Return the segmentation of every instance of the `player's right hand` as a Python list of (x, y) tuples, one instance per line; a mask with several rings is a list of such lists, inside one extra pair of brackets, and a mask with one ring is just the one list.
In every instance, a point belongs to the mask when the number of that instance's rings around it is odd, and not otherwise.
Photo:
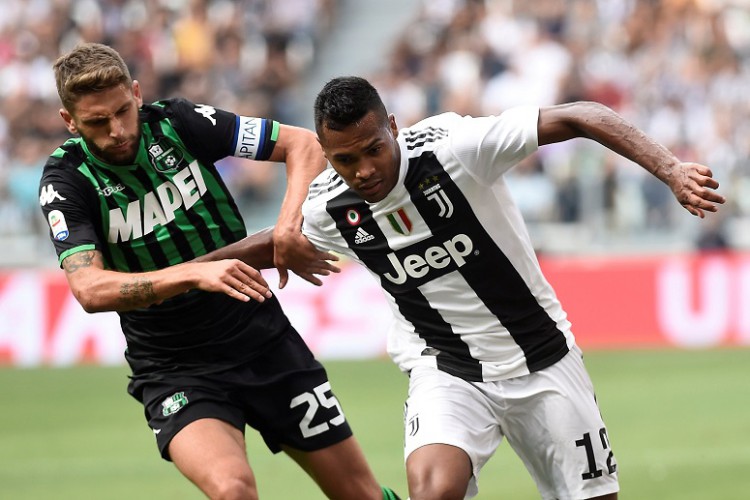
[(675, 170), (673, 174), (669, 176), (667, 183), (682, 206), (692, 214), (701, 218), (705, 218), (705, 212), (717, 212), (717, 205), (725, 203), (726, 199), (715, 191), (719, 187), (719, 183), (714, 179), (711, 169), (701, 164), (689, 162), (684, 162), (679, 165), (679, 170)]
[(317, 276), (327, 276), (331, 274), (340, 272), (340, 268), (333, 263), (339, 260), (337, 256), (328, 252), (320, 251), (299, 231), (287, 231), (282, 238), (274, 232), (274, 263), (279, 273), (279, 288), (283, 289), (288, 282), (288, 269), (315, 286), (321, 286), (324, 282)]
[(217, 261), (193, 263), (193, 271), (197, 273), (196, 284), (195, 288), (207, 291), (224, 293), (235, 299), (245, 302), (252, 300), (263, 302), (266, 298), (270, 298), (272, 294), (266, 281), (258, 270), (237, 259), (226, 259)]

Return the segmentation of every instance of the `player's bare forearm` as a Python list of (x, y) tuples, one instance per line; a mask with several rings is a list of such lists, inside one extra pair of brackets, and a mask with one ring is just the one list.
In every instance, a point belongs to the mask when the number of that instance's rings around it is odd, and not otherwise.
[(301, 233), (302, 218), (301, 207), (307, 195), (309, 186), (315, 177), (326, 168), (327, 162), (316, 136), (312, 131), (298, 127), (282, 126), (274, 153), (280, 155), (286, 164), (287, 184), (284, 197), (274, 230), (274, 264), (280, 274), (279, 285), (282, 289), (288, 281), (288, 268), (310, 281), (304, 273), (300, 274), (299, 269), (305, 267), (310, 252)]
[(271, 296), (268, 286), (258, 270), (237, 259), (226, 259), (210, 262), (180, 264), (155, 271), (140, 273), (125, 273), (104, 269), (102, 254), (97, 251), (86, 251), (76, 253), (63, 260), (63, 267), (72, 292), (86, 312), (114, 311), (121, 312), (150, 306), (193, 289), (224, 293), (238, 300), (244, 301), (253, 300), (262, 301)]
[[(274, 248), (273, 241), (275, 237), (273, 228), (269, 227), (250, 235), (239, 241), (195, 259), (194, 262), (205, 262), (222, 259), (239, 259), (257, 269), (265, 269), (274, 267)], [(328, 252), (317, 250), (300, 231), (297, 236), (295, 257), (287, 263), (289, 269), (302, 278), (311, 283), (318, 286), (322, 285), (322, 280), (318, 277), (340, 272), (339, 268), (331, 262), (338, 261), (338, 257)]]
[(563, 141), (577, 137), (585, 137), (596, 141), (618, 154), (636, 163), (669, 186), (680, 204), (693, 215), (704, 217), (704, 211), (715, 212), (726, 199), (714, 191), (720, 186), (709, 167), (695, 163), (682, 162), (668, 149), (648, 136), (642, 131), (606, 106), (591, 102), (577, 102), (542, 108), (539, 115), (538, 130), (539, 145)]
[[(154, 303), (158, 298), (154, 290), (153, 283), (148, 279), (136, 276), (120, 283), (119, 294), (119, 298), (121, 302), (121, 307), (127, 309), (141, 307)], [(96, 252), (80, 252), (64, 260), (64, 270), (69, 274), (80, 272), (87, 268), (92, 268), (97, 260), (100, 262), (100, 255)], [(87, 306), (91, 307), (90, 301), (83, 307)]]
[(278, 140), (271, 159), (275, 161), (280, 161), (286, 163), (286, 189), (275, 229), (275, 235), (281, 235), (289, 231), (299, 232), (301, 225), (301, 215), (300, 208), (307, 194), (310, 183), (321, 172), (325, 169), (327, 162), (316, 136), (312, 131), (303, 128), (286, 125), (281, 125)]
[(250, 235), (239, 241), (226, 246), (194, 259), (194, 262), (206, 262), (232, 258), (240, 260), (257, 269), (266, 269), (274, 267), (274, 256), (273, 227), (268, 227)]
[[(63, 260), (63, 268), (74, 295), (87, 312), (116, 311), (124, 311), (151, 305), (167, 297), (159, 297), (155, 290), (153, 281), (148, 277), (146, 273), (134, 274), (121, 273), (105, 270), (101, 254), (97, 251), (82, 251), (74, 254)], [(179, 287), (175, 294), (189, 289), (185, 287)]]
[(158, 297), (155, 291), (153, 282), (149, 279), (141, 277), (133, 277), (130, 281), (120, 284), (120, 295), (123, 307), (129, 308), (137, 308), (150, 305), (158, 301)]
[(578, 137), (588, 138), (597, 141), (609, 149), (638, 164), (665, 182), (668, 177), (668, 172), (678, 168), (680, 163), (679, 159), (666, 148), (649, 137), (643, 132), (623, 118), (613, 110), (599, 103), (583, 101), (541, 108), (538, 129), (539, 145), (562, 141)]

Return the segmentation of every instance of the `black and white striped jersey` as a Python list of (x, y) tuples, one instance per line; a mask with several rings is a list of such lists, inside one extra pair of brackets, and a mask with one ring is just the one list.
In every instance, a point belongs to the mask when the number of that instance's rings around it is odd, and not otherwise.
[(331, 167), (315, 179), (303, 208), (305, 235), (319, 248), (341, 253), (366, 266), (381, 284), (396, 319), (388, 336), (388, 352), (403, 372), (425, 363), (469, 381), (489, 381), (516, 377), (545, 368), (562, 358), (574, 343), (569, 323), (553, 290), (543, 276), (522, 217), (504, 182), (503, 173), (538, 148), (537, 131), (538, 107), (518, 107), (495, 117), (463, 117), (453, 113), (440, 114), (398, 132), (401, 155), (399, 179), (393, 191), (380, 202), (370, 204), (357, 195)]

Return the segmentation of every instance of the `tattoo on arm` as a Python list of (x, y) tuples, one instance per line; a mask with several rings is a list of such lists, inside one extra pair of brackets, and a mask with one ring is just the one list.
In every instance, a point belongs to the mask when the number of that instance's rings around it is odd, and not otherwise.
[(74, 273), (80, 269), (92, 267), (96, 256), (95, 252), (89, 251), (76, 253), (63, 260), (63, 267), (66, 272), (71, 274)]
[(135, 305), (146, 303), (153, 303), (158, 299), (153, 287), (153, 284), (150, 280), (142, 278), (134, 278), (129, 282), (123, 283), (120, 288), (120, 293), (121, 297), (126, 304)]

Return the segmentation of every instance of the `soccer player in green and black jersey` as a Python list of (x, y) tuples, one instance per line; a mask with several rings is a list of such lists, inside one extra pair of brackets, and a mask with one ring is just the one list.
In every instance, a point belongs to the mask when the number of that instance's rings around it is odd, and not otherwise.
[[(242, 116), (175, 98), (144, 106), (140, 87), (117, 52), (105, 45), (85, 43), (58, 59), (54, 67), (63, 118), (70, 132), (79, 136), (69, 140), (50, 155), (40, 183), (40, 201), (60, 263), (76, 298), (87, 312), (118, 311), (127, 343), (126, 358), (133, 372), (128, 392), (143, 404), (161, 454), (211, 498), (257, 498), (256, 481), (245, 454), (244, 429), (246, 424), (260, 431), (271, 451), (286, 451), (331, 498), (364, 499), (397, 498), (376, 482), (333, 394), (325, 372), (290, 323), (257, 268), (279, 266), (283, 287), (287, 267), (314, 284), (321, 284), (317, 276), (337, 271), (331, 254), (316, 251), (300, 234), (300, 207), (310, 180), (326, 166), (314, 133), (265, 119)], [(267, 232), (259, 234), (256, 258), (208, 260), (215, 253), (246, 236), (244, 221), (213, 162), (230, 155), (251, 159), (287, 162), (288, 188), (273, 238)]]

